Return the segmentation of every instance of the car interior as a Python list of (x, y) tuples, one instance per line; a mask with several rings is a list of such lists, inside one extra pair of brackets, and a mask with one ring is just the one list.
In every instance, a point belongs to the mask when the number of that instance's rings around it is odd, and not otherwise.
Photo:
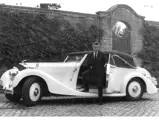
[[(85, 71), (89, 69), (87, 65), (88, 58), (85, 59), (80, 68), (80, 67), (79, 74), (78, 74), (78, 79), (77, 79), (77, 89), (81, 88), (83, 86), (82, 81), (83, 79), (82, 79), (82, 74)], [(96, 86), (95, 83), (89, 84), (89, 87), (91, 87), (91, 88), (95, 88)], [(106, 64), (108, 63), (108, 56), (109, 56), (109, 54), (105, 54)], [(103, 84), (104, 84), (104, 87), (106, 87), (106, 83), (105, 83), (106, 79), (103, 80), (104, 82)], [(105, 74), (105, 77), (104, 78), (106, 78), (106, 74)], [(105, 71), (106, 71), (106, 68), (105, 68)], [(106, 72), (105, 73), (106, 73)]]

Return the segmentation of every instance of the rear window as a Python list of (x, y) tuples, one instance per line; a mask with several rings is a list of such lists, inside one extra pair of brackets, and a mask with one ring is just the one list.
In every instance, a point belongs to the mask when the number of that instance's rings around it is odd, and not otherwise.
[(114, 61), (111, 55), (110, 59), (110, 63), (111, 65), (115, 65)]
[(114, 60), (116, 66), (119, 67), (128, 68), (132, 68), (127, 62), (129, 61), (124, 61), (122, 57), (122, 60), (121, 58), (117, 56), (113, 56), (113, 60)]

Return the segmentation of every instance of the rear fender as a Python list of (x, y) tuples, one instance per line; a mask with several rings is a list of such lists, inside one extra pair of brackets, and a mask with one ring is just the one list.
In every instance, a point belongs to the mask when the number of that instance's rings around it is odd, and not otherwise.
[(144, 76), (136, 72), (129, 74), (125, 77), (124, 82), (125, 83), (121, 84), (121, 93), (126, 93), (126, 88), (128, 84), (128, 82), (132, 79), (137, 77), (142, 79), (146, 86), (146, 92), (149, 94), (153, 94), (157, 92), (157, 88), (156, 87), (151, 81), (151, 80)]

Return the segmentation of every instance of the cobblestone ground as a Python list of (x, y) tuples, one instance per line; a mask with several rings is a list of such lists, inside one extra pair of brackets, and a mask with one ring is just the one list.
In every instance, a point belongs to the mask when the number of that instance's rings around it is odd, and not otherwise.
[(98, 103), (96, 98), (92, 99), (93, 98), (83, 98), (63, 97), (48, 97), (42, 98), (42, 101), (36, 106), (31, 107), (27, 107), (23, 105), (23, 101), (21, 101), (17, 104), (11, 102), (6, 99), (3, 94), (0, 94), (0, 116), (87, 116), (116, 116), (114, 117), (123, 116), (130, 116), (128, 117), (137, 116), (159, 116), (159, 93), (158, 93), (154, 95), (150, 95), (146, 94), (144, 95), (142, 100), (134, 102), (130, 101), (126, 101), (122, 99), (124, 98), (104, 98), (105, 101), (103, 105), (99, 105), (96, 103)]

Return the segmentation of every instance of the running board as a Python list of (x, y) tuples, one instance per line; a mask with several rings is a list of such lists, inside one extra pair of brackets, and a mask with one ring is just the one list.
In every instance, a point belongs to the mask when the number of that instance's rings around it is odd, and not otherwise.
[(127, 95), (123, 93), (107, 93), (102, 95), (104, 96), (117, 97), (123, 97)]
[[(103, 89), (103, 96), (108, 96), (109, 97), (110, 96), (110, 97), (123, 97), (126, 96), (126, 93), (120, 93), (120, 92), (106, 92), (106, 90), (105, 89)], [(91, 93), (95, 95), (91, 95), (95, 97), (95, 96), (98, 96), (98, 90), (97, 89), (89, 89), (89, 92), (86, 92), (86, 93), (90, 93), (91, 94)], [(80, 90), (79, 91), (80, 91)], [(84, 93), (85, 93), (85, 92)]]

